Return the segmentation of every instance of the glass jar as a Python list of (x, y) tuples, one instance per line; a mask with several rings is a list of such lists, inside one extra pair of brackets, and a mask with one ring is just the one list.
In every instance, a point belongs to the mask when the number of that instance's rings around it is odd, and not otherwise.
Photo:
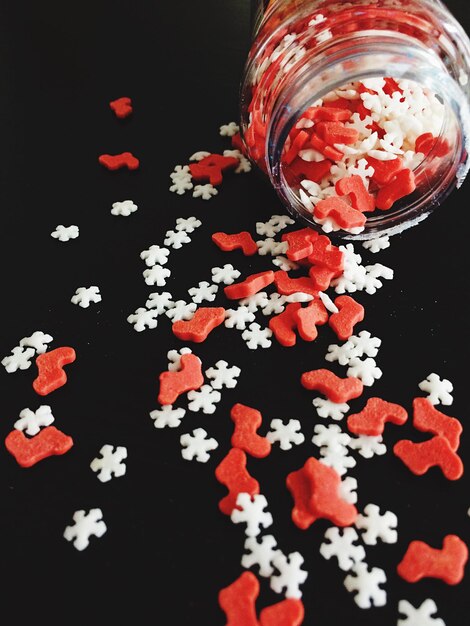
[[(469, 84), (470, 42), (463, 29), (440, 0), (357, 0), (350, 2), (327, 0), (258, 0), (253, 43), (246, 64), (241, 86), (241, 130), (246, 153), (269, 177), (279, 196), (290, 213), (317, 230), (333, 231), (345, 239), (366, 239), (397, 233), (423, 220), (454, 188), (461, 185), (469, 171), (470, 133)], [(351, 146), (333, 145), (336, 151), (325, 156), (325, 141), (313, 140), (318, 122), (311, 113), (332, 103), (333, 108), (349, 109), (359, 128), (363, 119), (372, 120), (366, 132), (378, 131), (374, 153), (383, 161), (400, 156), (401, 167), (411, 170), (414, 183), (405, 196), (396, 200), (388, 210), (373, 210), (362, 228), (341, 228), (331, 220), (320, 220), (315, 217), (316, 203), (335, 193), (338, 173), (357, 174), (357, 159)], [(389, 130), (405, 126), (405, 144), (391, 145), (381, 123), (389, 120)], [(370, 194), (378, 193), (381, 184), (368, 179), (361, 170), (372, 163), (367, 158), (358, 170)], [(382, 85), (381, 94), (387, 101), (380, 116), (371, 104), (377, 92), (373, 85)], [(407, 112), (395, 118), (383, 113), (398, 107), (408, 97)], [(316, 188), (317, 197), (309, 196), (308, 186)], [(295, 142), (303, 149), (301, 158), (295, 151)], [(352, 124), (350, 120), (340, 122), (340, 129)], [(315, 182), (308, 174), (315, 171)], [(331, 167), (336, 173), (332, 182)], [(392, 151), (386, 155), (384, 145)], [(350, 196), (342, 198), (350, 203)]]

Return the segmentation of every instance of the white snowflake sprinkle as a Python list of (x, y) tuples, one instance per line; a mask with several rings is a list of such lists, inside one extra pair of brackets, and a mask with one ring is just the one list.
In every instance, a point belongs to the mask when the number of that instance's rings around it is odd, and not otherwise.
[(269, 316), (273, 314), (279, 314), (283, 312), (285, 308), (286, 297), (280, 294), (275, 292), (275, 293), (270, 294), (269, 298), (266, 304), (262, 309), (263, 315)]
[(191, 296), (194, 303), (200, 303), (204, 301), (212, 302), (215, 300), (218, 289), (218, 285), (211, 285), (208, 281), (199, 282), (197, 287), (190, 288), (188, 291), (189, 295)]
[(198, 151), (194, 153), (189, 157), (189, 161), (198, 161), (202, 160), (207, 157), (211, 156), (211, 153), (207, 151)]
[(88, 547), (90, 536), (95, 536), (99, 538), (104, 535), (107, 529), (102, 517), (103, 517), (101, 508), (92, 509), (87, 513), (83, 510), (76, 511), (73, 515), (74, 525), (66, 527), (63, 536), (68, 541), (73, 541), (73, 545), (77, 550), (81, 551)]
[(47, 405), (42, 405), (35, 411), (33, 411), (28, 408), (23, 409), (19, 415), (19, 419), (14, 424), (14, 428), (18, 430), (23, 431), (29, 436), (33, 436), (39, 433), (41, 428), (51, 425), (54, 421), (54, 417), (51, 410), (51, 407)]
[(377, 367), (375, 360), (372, 358), (368, 358), (364, 360), (360, 360), (359, 358), (353, 358), (349, 360), (349, 365), (346, 376), (359, 378), (365, 386), (372, 386), (376, 380), (381, 378), (382, 374), (381, 369)]
[(167, 310), (174, 306), (174, 303), (172, 299), (172, 294), (168, 292), (163, 292), (161, 293), (155, 292), (150, 294), (146, 304), (146, 308), (156, 310), (158, 315), (163, 314)]
[(179, 301), (174, 302), (172, 307), (165, 311), (165, 315), (171, 319), (173, 323), (177, 321), (184, 320), (188, 320), (192, 319), (197, 308), (197, 304), (193, 303), (194, 302), (188, 303), (182, 300), (177, 300)]
[(165, 246), (169, 246), (175, 249), (180, 249), (183, 245), (191, 242), (191, 238), (188, 236), (186, 231), (182, 230), (168, 230), (165, 235), (164, 244)]
[(237, 123), (232, 121), (226, 124), (221, 125), (219, 131), (220, 136), (232, 137), (237, 134), (240, 130), (240, 129)]
[(155, 265), (152, 267), (144, 270), (143, 274), (146, 284), (150, 286), (156, 285), (157, 286), (162, 287), (166, 285), (166, 279), (171, 275), (171, 271), (167, 268), (165, 268), (160, 265)]
[(273, 419), (270, 424), (270, 430), (266, 435), (266, 437), (270, 443), (279, 442), (281, 450), (288, 450), (292, 449), (293, 445), (300, 445), (306, 440), (301, 430), (301, 425), (298, 419), (290, 419), (286, 424), (280, 419)]
[(167, 352), (167, 357), (169, 361), (168, 366), (168, 371), (179, 371), (181, 368), (181, 357), (185, 354), (191, 354), (192, 350), (188, 347), (183, 347), (178, 350), (171, 350)]
[(436, 613), (438, 609), (434, 600), (427, 598), (417, 609), (407, 601), (403, 600), (399, 601), (398, 608), (399, 613), (405, 616), (406, 619), (399, 619), (396, 626), (445, 626), (445, 622), (441, 618), (431, 617)]
[(447, 406), (453, 405), (453, 397), (451, 394), (453, 390), (453, 385), (449, 380), (440, 378), (440, 376), (435, 373), (431, 373), (426, 379), (419, 383), (419, 389), (428, 393), (427, 400), (434, 405), (441, 404)]
[(163, 265), (167, 263), (170, 252), (168, 248), (162, 248), (157, 245), (152, 245), (147, 249), (141, 252), (140, 257), (145, 262), (148, 267), (152, 267), (156, 265)]
[(336, 527), (329, 527), (325, 533), (324, 538), (328, 541), (321, 544), (320, 549), (320, 553), (327, 561), (333, 557), (337, 558), (339, 568), (344, 571), (348, 571), (352, 568), (354, 564), (363, 561), (365, 557), (365, 551), (363, 545), (355, 545), (355, 541), (359, 539), (357, 532), (354, 528), (345, 528), (341, 530)]
[(228, 363), (223, 360), (218, 360), (216, 364), (205, 372), (206, 377), (212, 381), (211, 384), (212, 388), (219, 390), (224, 387), (232, 389), (237, 385), (237, 379), (241, 372), (240, 368), (236, 366), (229, 367)]
[(196, 229), (202, 225), (202, 221), (193, 216), (186, 218), (177, 218), (176, 222), (175, 231), (184, 231), (188, 233), (192, 233)]
[(236, 309), (226, 309), (226, 316), (224, 324), (228, 328), (235, 328), (239, 330), (245, 330), (247, 324), (255, 320), (255, 314), (249, 311), (248, 307), (244, 306), (240, 306)]
[(278, 254), (272, 261), (273, 264), (278, 267), (283, 271), (289, 271), (298, 269), (300, 267), (298, 264), (284, 256)]
[(48, 344), (53, 341), (53, 337), (49, 334), (45, 333), (41, 331), (35, 331), (31, 336), (22, 338), (18, 344), (22, 347), (29, 347), (34, 349), (37, 354), (41, 354), (45, 352), (48, 348)]
[(249, 569), (255, 565), (259, 567), (259, 575), (265, 577), (269, 577), (273, 574), (274, 570), (272, 565), (272, 561), (277, 552), (277, 543), (275, 539), (272, 535), (265, 535), (259, 540), (255, 537), (247, 537), (245, 541), (244, 548), (249, 552), (242, 556), (241, 563), (242, 567)]
[(188, 409), (193, 412), (201, 411), (206, 414), (213, 414), (216, 410), (216, 405), (221, 399), (221, 395), (219, 391), (215, 390), (209, 385), (202, 385), (200, 389), (189, 391), (187, 395), (189, 401), (188, 405)]
[(279, 575), (272, 575), (270, 579), (270, 585), (273, 591), (280, 594), (284, 588), (286, 598), (292, 598), (297, 599), (301, 598), (302, 594), (299, 587), (307, 580), (308, 572), (300, 568), (305, 561), (299, 552), (291, 553), (287, 556), (278, 550), (272, 561), (274, 567), (280, 572)]
[(148, 310), (140, 306), (135, 312), (127, 317), (127, 321), (131, 324), (133, 324), (134, 328), (137, 332), (143, 332), (146, 328), (151, 329), (157, 328), (158, 323), (157, 318), (159, 314), (157, 310)]
[(132, 200), (127, 200), (120, 202), (116, 202), (112, 204), (111, 214), (115, 216), (129, 216), (133, 213), (137, 211), (138, 207)]
[(357, 479), (350, 476), (348, 476), (343, 478), (340, 484), (338, 492), (339, 495), (342, 499), (351, 504), (356, 504), (358, 499), (356, 491), (357, 491)]
[(358, 515), (355, 522), (356, 528), (363, 530), (362, 539), (366, 545), (377, 545), (377, 539), (381, 539), (385, 543), (392, 544), (397, 542), (398, 536), (396, 529), (398, 522), (397, 516), (389, 510), (381, 515), (379, 506), (373, 504), (368, 504), (364, 509), (363, 513)]
[(209, 183), (202, 185), (197, 185), (195, 186), (192, 194), (194, 198), (200, 198), (203, 200), (210, 200), (214, 196), (218, 195), (218, 189)]
[(261, 527), (266, 528), (273, 524), (273, 519), (271, 513), (264, 511), (268, 504), (264, 495), (258, 494), (252, 496), (247, 493), (242, 492), (237, 495), (236, 504), (238, 508), (234, 508), (231, 514), (231, 520), (235, 523), (246, 523), (246, 527), (245, 532), (247, 537), (256, 537), (261, 531)]
[(388, 236), (384, 236), (362, 242), (363, 247), (368, 250), (372, 253), (377, 253), (381, 251), (390, 247), (390, 239)]
[(218, 442), (213, 438), (207, 438), (207, 432), (202, 428), (197, 428), (192, 431), (192, 434), (187, 433), (182, 435), (180, 438), (180, 443), (182, 447), (181, 454), (184, 459), (190, 461), (194, 459), (199, 462), (206, 463), (210, 457), (209, 452), (216, 449), (218, 446)]
[(109, 482), (113, 477), (121, 477), (125, 475), (126, 471), (126, 465), (123, 461), (127, 458), (127, 447), (119, 446), (115, 447), (107, 444), (100, 449), (101, 458), (96, 458), (91, 462), (90, 467), (93, 472), (97, 473), (97, 478), (102, 482)]
[(13, 373), (19, 370), (27, 370), (31, 365), (31, 360), (35, 354), (35, 350), (31, 348), (25, 348), (21, 346), (17, 346), (12, 349), (11, 354), (3, 358), (1, 362), (7, 373)]
[(232, 284), (241, 274), (238, 270), (234, 269), (233, 265), (229, 264), (225, 264), (222, 268), (219, 267), (215, 267), (211, 270), (213, 282), (218, 284), (221, 283), (228, 285)]
[(315, 407), (318, 415), (323, 418), (331, 418), (334, 420), (339, 421), (343, 419), (345, 414), (349, 411), (349, 405), (346, 403), (334, 403), (327, 399), (317, 397), (312, 400), (312, 403)]
[(171, 428), (175, 428), (179, 426), (186, 412), (184, 408), (175, 408), (171, 405), (162, 405), (160, 409), (156, 409), (150, 412), (151, 419), (154, 420), (154, 426), (159, 429), (167, 427)]
[(83, 308), (88, 308), (90, 305), (90, 303), (97, 303), (101, 302), (102, 298), (98, 286), (91, 286), (87, 288), (83, 287), (78, 288), (75, 292), (75, 294), (71, 299), (71, 303), (78, 305)]
[(239, 304), (247, 307), (250, 312), (255, 312), (259, 309), (263, 309), (267, 304), (269, 300), (267, 293), (262, 291), (255, 294), (246, 298), (240, 300)]
[(268, 348), (271, 346), (272, 342), (270, 338), (272, 337), (272, 331), (268, 328), (262, 329), (258, 323), (251, 323), (248, 329), (244, 330), (242, 334), (242, 338), (246, 341), (246, 344), (249, 349), (256, 349), (259, 347), (264, 348)]
[(376, 455), (380, 456), (386, 454), (387, 450), (386, 445), (382, 443), (382, 436), (374, 436), (360, 435), (356, 437), (352, 437), (348, 445), (352, 449), (357, 450), (361, 456), (368, 459)]
[(75, 239), (79, 236), (79, 226), (73, 225), (66, 227), (62, 225), (58, 225), (55, 230), (51, 233), (51, 237), (55, 238), (62, 242), (66, 242), (70, 240)]
[(365, 609), (374, 606), (379, 607), (386, 605), (386, 591), (380, 588), (380, 585), (386, 583), (386, 577), (385, 573), (382, 569), (373, 567), (369, 572), (367, 564), (363, 562), (359, 562), (353, 566), (351, 573), (344, 579), (344, 585), (349, 592), (357, 592), (354, 597), (356, 604), (361, 608)]

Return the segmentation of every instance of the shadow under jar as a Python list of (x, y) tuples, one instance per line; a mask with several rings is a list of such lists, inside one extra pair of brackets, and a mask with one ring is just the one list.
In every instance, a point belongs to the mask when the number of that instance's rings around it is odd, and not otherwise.
[[(469, 169), (470, 126), (469, 85), (470, 42), (463, 28), (439, 0), (360, 0), (353, 2), (322, 0), (273, 0), (258, 3), (253, 42), (244, 71), (241, 90), (241, 129), (246, 154), (267, 175), (290, 213), (316, 229), (348, 239), (366, 239), (398, 233), (424, 219), (454, 188), (461, 185)], [(356, 187), (360, 176), (368, 201), (360, 203), (353, 193), (343, 193), (349, 184), (337, 182), (352, 178)]]

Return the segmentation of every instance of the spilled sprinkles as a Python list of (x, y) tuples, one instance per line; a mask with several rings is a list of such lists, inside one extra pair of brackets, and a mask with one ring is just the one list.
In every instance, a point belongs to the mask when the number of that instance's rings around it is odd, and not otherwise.
[[(180, 429), (188, 412), (201, 415), (200, 426), (179, 435), (179, 454), (185, 462), (203, 463), (227, 491), (218, 504), (220, 512), (245, 535), (240, 576), (219, 591), (219, 606), (232, 626), (300, 626), (304, 617), (302, 596), (320, 573), (305, 571), (303, 554), (287, 551), (272, 532), (273, 518), (260, 484), (247, 468), (248, 457), (264, 459), (273, 454), (286, 454), (307, 441), (298, 416), (273, 417), (238, 401), (236, 386), (245, 373), (229, 357), (207, 364), (197, 355), (197, 345), (207, 340), (224, 341), (224, 333), (237, 332), (247, 351), (267, 350), (277, 343), (289, 350), (302, 342), (314, 343), (327, 325), (339, 341), (328, 346), (324, 367), (303, 372), (298, 381), (299, 393), (309, 394), (315, 419), (309, 457), (285, 477), (285, 488), (291, 494), (290, 516), (296, 532), (306, 532), (319, 518), (330, 521), (319, 550), (325, 560), (334, 560), (350, 602), (365, 610), (387, 604), (387, 579), (394, 574), (368, 562), (369, 546), (396, 544), (401, 529), (396, 513), (374, 503), (356, 508), (360, 486), (352, 473), (359, 459), (389, 454), (419, 477), (436, 465), (450, 482), (460, 479), (464, 468), (458, 452), (463, 424), (440, 409), (453, 404), (453, 383), (433, 372), (416, 385), (422, 395), (409, 399), (411, 409), (372, 394), (374, 385), (384, 374), (380, 365), (381, 339), (362, 327), (368, 318), (367, 299), (393, 278), (393, 269), (379, 263), (366, 265), (352, 244), (335, 246), (327, 235), (298, 225), (287, 215), (273, 215), (269, 220), (240, 225), (239, 232), (213, 232), (207, 247), (227, 253), (227, 263), (209, 268), (197, 283), (184, 285), (184, 276), (178, 278), (187, 299), (177, 299), (168, 286), (173, 258), (195, 239), (207, 213), (177, 218), (172, 229), (140, 246), (141, 274), (134, 277), (153, 289), (142, 302), (126, 303), (132, 312), (122, 318), (137, 332), (168, 333), (190, 345), (168, 351), (168, 368), (159, 374), (158, 403), (148, 414), (155, 429)], [(304, 114), (292, 132), (285, 159), (291, 170), (318, 172), (314, 180), (303, 179), (298, 188), (300, 199), (326, 233), (340, 226), (352, 231), (363, 227), (363, 211), (387, 210), (395, 200), (415, 188), (409, 166), (434, 144), (434, 137), (404, 135), (394, 121), (385, 126), (379, 114), (383, 107), (401, 116), (416, 88), (408, 81), (385, 79), (348, 85), (348, 98), (364, 115), (343, 104), (334, 107), (338, 91)], [(251, 171), (235, 121), (221, 125), (219, 132), (232, 146), (221, 154), (200, 150), (171, 172), (170, 192), (209, 201), (217, 195), (226, 177)], [(49, 395), (73, 376), (74, 349), (67, 346), (49, 347), (54, 337), (40, 330), (21, 340), (0, 362), (9, 375), (36, 365), (38, 373), (31, 385), (38, 395)], [(20, 466), (28, 468), (50, 456), (66, 454), (75, 442), (61, 430), (49, 404), (33, 409), (23, 408), (5, 441), (6, 448)], [(419, 539), (419, 526), (415, 538), (396, 560), (397, 575), (411, 583), (430, 576), (453, 586), (463, 579), (468, 550), (462, 539), (454, 535), (443, 536), (440, 545), (431, 546)], [(63, 538), (81, 552), (108, 531), (101, 508), (71, 512), (72, 523), (63, 530)], [(106, 443), (88, 464), (98, 481), (105, 483), (127, 475), (127, 447)], [(418, 608), (402, 599), (397, 606), (401, 625), (425, 624), (445, 625), (433, 600), (428, 598)], [(109, 170), (138, 169), (139, 161), (131, 152), (99, 156), (99, 162)], [(102, 300), (98, 286), (78, 287), (70, 302), (84, 309)], [(386, 434), (391, 425), (397, 429), (409, 421), (420, 435), (416, 441), (401, 439), (391, 447)], [(212, 437), (210, 422), (201, 419), (219, 412), (231, 434), (229, 445)], [(269, 579), (270, 589), (281, 597), (280, 602), (261, 608), (256, 606), (260, 588), (258, 577)], [(256, 256), (265, 262), (263, 271), (246, 275), (236, 267), (241, 256)], [(133, 114), (132, 99), (123, 97), (108, 103), (119, 120)], [(62, 243), (78, 237), (79, 227), (58, 225), (50, 235)], [(139, 208), (131, 199), (112, 203), (111, 215), (128, 217)], [(388, 236), (363, 242), (364, 251), (374, 255), (391, 246)], [(318, 170), (326, 155), (325, 142), (334, 146), (336, 169)], [(221, 415), (218, 406), (227, 393), (231, 404), (230, 415)], [(419, 97), (439, 115), (439, 108), (424, 91)], [(351, 414), (349, 401), (359, 398), (362, 409)], [(211, 468), (213, 451), (222, 450), (222, 459)], [(391, 167), (402, 177), (391, 189)], [(332, 363), (344, 369), (340, 377), (329, 368)], [(359, 303), (356, 292), (366, 292)], [(366, 115), (369, 106), (377, 115)]]

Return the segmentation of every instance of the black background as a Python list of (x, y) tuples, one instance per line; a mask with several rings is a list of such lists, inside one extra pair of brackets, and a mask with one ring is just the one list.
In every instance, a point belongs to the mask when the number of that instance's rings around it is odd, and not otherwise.
[[(137, 334), (125, 320), (155, 289), (144, 284), (139, 253), (152, 244), (160, 244), (177, 217), (195, 215), (204, 222), (188, 246), (170, 253), (168, 290), (177, 298), (187, 298), (187, 289), (210, 277), (210, 267), (230, 262), (245, 274), (271, 268), (268, 258), (221, 253), (209, 240), (214, 231), (254, 230), (255, 223), (283, 210), (268, 182), (256, 174), (227, 177), (217, 197), (209, 202), (169, 193), (169, 172), (196, 150), (220, 151), (231, 146), (217, 134), (219, 125), (237, 118), (238, 84), (249, 41), (249, 2), (234, 0), (68, 3), (41, 2), (27, 6), (3, 0), (0, 18), (0, 145), (2, 358), (24, 337), (39, 329), (54, 335), (53, 347), (69, 345), (77, 349), (77, 362), (68, 366), (69, 384), (43, 399), (31, 387), (36, 368), (9, 375), (0, 367), (1, 412), (0, 437), (4, 440), (22, 408), (51, 404), (58, 426), (76, 442), (70, 452), (23, 470), (5, 450), (0, 455), (0, 546), (2, 615), (18, 623), (104, 623), (217, 625), (225, 623), (216, 594), (239, 575), (245, 533), (219, 512), (217, 502), (227, 492), (214, 478), (214, 469), (229, 449), (232, 426), (228, 410), (237, 401), (262, 410), (265, 433), (273, 417), (301, 419), (307, 442), (287, 453), (275, 448), (267, 460), (248, 459), (249, 470), (259, 481), (275, 520), (270, 531), (284, 552), (301, 551), (309, 576), (303, 588), (307, 625), (395, 625), (400, 598), (418, 604), (432, 596), (447, 626), (467, 625), (470, 606), (466, 580), (455, 588), (429, 579), (410, 586), (394, 572), (410, 540), (418, 538), (438, 547), (446, 534), (455, 533), (470, 544), (470, 495), (468, 475), (452, 484), (436, 468), (418, 479), (390, 451), (398, 438), (426, 439), (410, 426), (386, 428), (387, 455), (369, 460), (361, 458), (350, 474), (358, 478), (359, 509), (371, 501), (398, 514), (399, 543), (367, 548), (367, 563), (386, 570), (388, 603), (383, 609), (359, 610), (343, 586), (344, 573), (317, 552), (328, 524), (322, 520), (303, 533), (290, 520), (292, 503), (284, 477), (318, 451), (310, 442), (317, 416), (311, 404), (313, 395), (299, 386), (301, 372), (326, 365), (323, 356), (335, 338), (329, 327), (321, 330), (319, 340), (287, 349), (275, 344), (268, 350), (248, 351), (238, 331), (220, 328), (194, 349), (207, 368), (220, 358), (243, 368), (237, 388), (224, 391), (214, 416), (188, 412), (179, 429), (156, 430), (147, 413), (157, 407), (158, 374), (166, 368), (166, 351), (184, 345), (172, 335), (168, 318), (162, 316), (157, 329)], [(357, 295), (367, 314), (361, 326), (384, 340), (377, 360), (385, 375), (367, 393), (410, 406), (419, 384), (432, 370), (453, 381), (455, 402), (448, 410), (466, 425), (468, 409), (468, 182), (423, 224), (393, 239), (391, 248), (375, 256), (363, 250), (363, 259), (392, 266), (396, 277), (374, 296)], [(81, 554), (61, 537), (75, 510), (101, 507), (109, 531)], [(88, 467), (104, 443), (128, 446), (127, 475), (102, 485)], [(220, 442), (207, 465), (181, 459), (179, 436), (201, 425)], [(108, 172), (97, 163), (98, 154), (131, 150), (142, 160), (139, 172)], [(99, 285), (103, 301), (84, 310), (69, 303), (77, 286)], [(127, 121), (116, 120), (107, 102), (124, 94), (133, 98), (135, 114)], [(57, 224), (79, 224), (81, 237), (64, 244), (49, 237)], [(131, 197), (140, 209), (127, 219), (110, 215), (111, 203)], [(258, 608), (282, 599), (270, 591), (268, 580), (262, 579)], [(448, 3), (467, 29), (470, 25), (463, 0)], [(470, 461), (469, 439), (464, 432), (460, 455)], [(363, 407), (362, 399), (351, 403), (352, 411)], [(221, 293), (215, 303), (226, 304)], [(332, 366), (340, 376), (346, 370)]]

